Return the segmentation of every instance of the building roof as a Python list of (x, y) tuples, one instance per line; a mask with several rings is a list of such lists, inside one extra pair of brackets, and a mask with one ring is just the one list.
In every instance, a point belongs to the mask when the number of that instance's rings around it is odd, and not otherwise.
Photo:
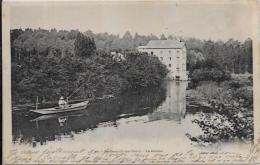
[(170, 39), (172, 40), (153, 40), (149, 41), (147, 45), (146, 46), (142, 46), (142, 48), (163, 48), (161, 49), (172, 48), (176, 49), (179, 48), (184, 48), (185, 44), (185, 43), (175, 39)]

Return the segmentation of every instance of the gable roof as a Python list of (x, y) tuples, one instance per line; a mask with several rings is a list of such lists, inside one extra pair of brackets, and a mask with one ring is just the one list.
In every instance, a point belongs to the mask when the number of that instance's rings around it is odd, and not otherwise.
[(185, 47), (185, 43), (177, 40), (176, 39), (173, 39), (169, 40), (153, 40), (149, 41), (147, 45), (143, 47), (146, 48), (165, 48), (163, 49), (170, 48), (183, 48)]

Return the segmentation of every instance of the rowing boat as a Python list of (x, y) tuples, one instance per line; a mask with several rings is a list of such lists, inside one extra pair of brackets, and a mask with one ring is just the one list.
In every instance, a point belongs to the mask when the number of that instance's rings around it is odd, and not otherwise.
[(30, 112), (32, 112), (44, 115), (49, 114), (54, 114), (68, 112), (74, 111), (78, 111), (86, 109), (87, 105), (88, 105), (89, 101), (85, 101), (83, 102), (78, 103), (74, 104), (71, 104), (66, 107), (62, 108), (58, 107), (50, 108), (40, 109), (34, 110), (30, 110)]

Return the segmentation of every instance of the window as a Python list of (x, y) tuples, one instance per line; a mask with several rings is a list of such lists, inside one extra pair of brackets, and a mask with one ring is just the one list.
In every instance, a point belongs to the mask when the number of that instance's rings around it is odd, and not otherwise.
[(171, 67), (171, 64), (169, 64), (169, 67)]
[(160, 60), (163, 60), (163, 57), (160, 57)]
[(169, 53), (171, 53), (171, 50), (169, 50)]
[(170, 62), (171, 61), (171, 57), (169, 57)]
[(177, 49), (177, 53), (180, 53), (179, 49), (178, 51)]
[(161, 55), (163, 52), (164, 51), (160, 51)]
[(179, 59), (181, 57), (178, 56), (175, 58)]
[(180, 69), (177, 67), (176, 69), (177, 73), (180, 73)]
[(153, 51), (151, 51), (152, 56), (153, 55)]

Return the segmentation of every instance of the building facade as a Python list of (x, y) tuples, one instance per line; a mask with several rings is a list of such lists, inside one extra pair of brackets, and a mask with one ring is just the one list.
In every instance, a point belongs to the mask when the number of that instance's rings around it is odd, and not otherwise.
[(186, 80), (188, 79), (186, 68), (186, 65), (187, 55), (185, 43), (175, 39), (171, 39), (173, 40), (152, 40), (145, 46), (140, 46), (138, 47), (138, 51), (142, 52), (146, 52), (149, 54), (157, 56), (162, 63), (165, 64), (170, 72), (167, 76), (169, 79)]

